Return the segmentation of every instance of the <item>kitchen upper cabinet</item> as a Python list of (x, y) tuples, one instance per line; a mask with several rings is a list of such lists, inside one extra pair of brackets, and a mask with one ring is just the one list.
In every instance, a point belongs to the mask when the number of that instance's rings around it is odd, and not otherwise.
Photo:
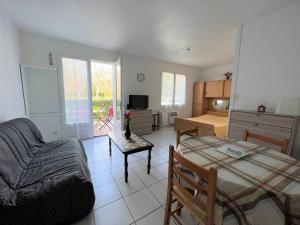
[(223, 97), (224, 81), (225, 80), (218, 80), (216, 81), (209, 81), (205, 82), (205, 97)]
[(225, 80), (224, 83), (223, 97), (230, 97), (231, 93), (231, 88), (232, 80)]

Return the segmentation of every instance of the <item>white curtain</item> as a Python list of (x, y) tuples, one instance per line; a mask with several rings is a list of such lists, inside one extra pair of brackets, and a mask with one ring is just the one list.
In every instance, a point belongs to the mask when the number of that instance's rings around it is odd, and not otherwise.
[(161, 93), (161, 105), (167, 107), (169, 107), (173, 106), (174, 96), (174, 74), (172, 73), (163, 72), (162, 75)]
[(175, 85), (175, 99), (174, 104), (177, 106), (181, 106), (182, 108), (185, 104), (186, 92), (186, 76), (184, 75), (176, 74)]
[(63, 101), (64, 109), (64, 118), (63, 131), (64, 137), (75, 137), (81, 139), (89, 138), (93, 136), (92, 125), (92, 119), (90, 97), (89, 81), (88, 62), (83, 60), (74, 59), (68, 58), (62, 58), (63, 83), (64, 103)]

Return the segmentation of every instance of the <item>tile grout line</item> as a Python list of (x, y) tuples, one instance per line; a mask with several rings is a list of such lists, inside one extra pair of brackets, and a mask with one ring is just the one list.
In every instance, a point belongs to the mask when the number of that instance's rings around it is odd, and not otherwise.
[[(121, 199), (123, 199), (128, 210), (134, 222), (130, 224), (134, 224), (149, 215), (161, 208), (163, 209), (164, 204), (161, 204), (159, 200), (156, 197), (151, 191), (149, 188), (150, 187), (166, 179), (162, 172), (161, 172), (156, 168), (164, 164), (168, 164), (168, 161), (163, 162), (151, 167), (151, 169), (155, 169), (163, 178), (149, 185), (148, 185), (142, 180), (138, 174), (139, 173), (145, 172), (147, 170), (139, 171), (141, 172), (137, 172), (132, 168), (131, 167), (132, 172), (137, 178), (144, 186), (144, 187), (131, 193), (127, 195), (123, 195), (117, 183), (118, 183), (112, 171), (115, 168), (122, 167), (121, 165), (113, 167), (114, 166), (110, 167), (108, 163), (109, 158), (107, 158), (104, 154), (101, 150), (99, 151), (103, 159), (104, 160), (108, 170), (106, 171), (101, 171), (104, 172), (109, 172), (113, 179), (113, 184), (116, 185), (118, 190), (121, 195), (121, 198), (117, 199), (98, 208), (93, 210), (93, 216), (94, 224), (96, 225), (95, 217), (94, 213), (98, 210)], [(158, 202), (159, 206), (142, 217), (137, 220), (135, 220), (124, 198), (132, 195), (140, 191), (144, 190), (145, 188), (157, 202)], [(139, 156), (142, 158), (137, 160), (132, 161), (132, 163), (135, 163), (142, 160), (147, 160), (147, 157)], [(155, 154), (159, 157), (161, 157), (164, 161), (164, 159), (161, 155), (166, 153), (153, 153)], [(98, 146), (96, 147), (104, 147), (105, 149), (105, 146)], [(106, 185), (101, 185), (104, 186)]]
[(115, 184), (116, 185), (118, 189), (121, 194), (123, 200), (132, 218), (133, 221), (134, 222), (130, 224), (133, 224), (134, 223), (134, 225), (136, 221), (135, 220), (128, 206), (126, 200), (125, 202), (125, 198), (122, 193), (120, 189), (117, 184), (115, 177), (113, 175), (113, 177)]
[[(133, 169), (133, 171), (135, 174), (145, 186), (146, 187), (141, 190), (146, 189), (147, 189), (154, 198), (158, 203), (161, 206), (152, 211), (148, 213), (139, 219), (134, 221), (137, 222), (149, 215), (163, 206), (161, 204), (158, 200), (154, 195), (148, 188), (148, 187), (144, 181), (138, 176), (137, 171), (136, 173)], [(156, 184), (160, 182), (161, 181), (163, 180), (161, 180), (159, 181), (154, 183), (148, 186), (151, 186)], [(164, 177), (158, 170), (157, 169), (158, 173), (159, 173)], [(150, 169), (150, 173), (152, 168), (152, 166)]]
[[(116, 185), (117, 188), (121, 196), (121, 198), (119, 198), (113, 201), (103, 205), (100, 207), (96, 209), (93, 209), (93, 211), (96, 211), (104, 207), (117, 201), (121, 199), (123, 199), (122, 193), (120, 191), (117, 185), (113, 175), (111, 171), (111, 168), (108, 167), (108, 164), (104, 158), (104, 160), (108, 168), (108, 171), (112, 177), (114, 181), (113, 184)], [(104, 157), (103, 152), (102, 154), (101, 150), (99, 150), (101, 155), (103, 156), (101, 157)], [(111, 184), (106, 184), (102, 186), (100, 187), (102, 187), (106, 185), (110, 185)], [(109, 155), (109, 150), (108, 153)], [(98, 145), (97, 147), (99, 147)]]
[[(159, 207), (148, 213), (142, 217), (137, 220), (134, 219), (134, 216), (133, 218), (135, 223), (147, 216), (149, 215), (158, 209), (162, 207), (160, 203), (150, 190), (148, 188), (147, 184), (139, 177), (137, 172), (133, 169), (132, 170), (133, 172), (140, 181), (144, 184), (144, 188), (141, 189), (126, 196), (127, 197), (136, 193), (139, 191), (144, 190), (142, 189), (147, 189), (157, 202), (159, 203), (160, 207)], [(161, 180), (159, 181), (154, 183), (148, 186), (150, 186), (154, 185), (160, 182)], [(158, 173), (159, 173), (164, 177), (158, 170), (157, 169)], [(125, 200), (124, 200), (127, 207), (128, 207), (127, 204)], [(142, 171), (138, 173), (144, 172), (145, 171)], [(128, 208), (129, 210), (130, 212), (130, 209)], [(151, 168), (150, 171), (152, 168), (151, 166)]]
[(161, 208), (162, 208), (162, 206), (158, 206), (160, 207), (156, 208), (148, 213), (142, 217), (135, 221), (135, 223), (143, 219), (157, 210)]

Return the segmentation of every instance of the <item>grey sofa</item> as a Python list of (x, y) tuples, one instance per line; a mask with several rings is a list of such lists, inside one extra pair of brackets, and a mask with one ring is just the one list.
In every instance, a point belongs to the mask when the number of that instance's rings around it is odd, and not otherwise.
[(94, 192), (89, 170), (87, 166), (87, 158), (82, 143), (75, 139), (50, 142), (44, 142), (41, 134), (37, 127), (29, 120), (24, 118), (20, 118), (0, 123), (0, 224), (27, 225), (70, 224), (80, 219), (89, 213), (93, 207), (95, 199)]

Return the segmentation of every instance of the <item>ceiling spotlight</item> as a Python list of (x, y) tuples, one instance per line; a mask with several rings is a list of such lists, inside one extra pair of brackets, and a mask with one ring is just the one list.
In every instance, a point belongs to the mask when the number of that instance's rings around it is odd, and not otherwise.
[(188, 52), (192, 50), (191, 49), (190, 47), (186, 47), (185, 50), (186, 51)]

